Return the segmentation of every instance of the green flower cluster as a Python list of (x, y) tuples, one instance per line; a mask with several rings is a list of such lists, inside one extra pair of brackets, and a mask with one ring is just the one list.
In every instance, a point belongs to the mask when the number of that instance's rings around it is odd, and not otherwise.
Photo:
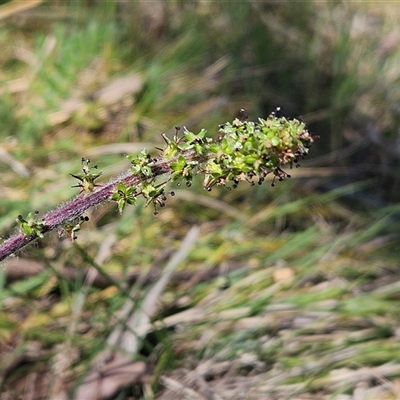
[(272, 114), (265, 120), (260, 118), (258, 122), (252, 122), (236, 119), (232, 122), (220, 126), (221, 135), (218, 141), (210, 144), (209, 149), (215, 156), (208, 159), (204, 167), (205, 177), (204, 186), (208, 191), (215, 185), (224, 185), (229, 182), (233, 182), (235, 187), (242, 179), (254, 183), (254, 178), (258, 177), (258, 184), (262, 183), (267, 175), (271, 173), (274, 175), (273, 186), (276, 176), (280, 181), (290, 176), (281, 169), (288, 164), (291, 168), (294, 162), (297, 166), (298, 160), (306, 155), (310, 146), (314, 140), (307, 130), (304, 123), (296, 119), (289, 119)]
[(282, 180), (290, 176), (281, 169), (287, 164), (291, 167), (307, 154), (308, 150), (314, 139), (308, 132), (304, 123), (296, 119), (288, 119), (284, 117), (278, 117), (273, 113), (266, 119), (259, 119), (257, 123), (238, 119), (220, 126), (220, 135), (216, 141), (206, 136), (206, 131), (202, 130), (198, 135), (185, 130), (182, 138), (171, 140), (162, 135), (167, 144), (163, 152), (164, 157), (175, 160), (171, 163), (172, 175), (172, 180), (185, 180), (189, 186), (194, 174), (205, 173), (204, 188), (209, 191), (215, 185), (225, 185), (232, 181), (235, 188), (240, 181), (245, 180), (254, 184), (254, 178), (258, 178), (258, 184), (262, 183), (267, 175), (271, 173), (274, 175), (273, 186), (275, 179)]
[[(191, 185), (192, 179), (199, 174), (204, 174), (204, 188), (209, 191), (216, 185), (227, 185), (230, 181), (235, 188), (240, 181), (247, 181), (253, 185), (257, 179), (260, 185), (268, 174), (274, 174), (272, 185), (277, 177), (280, 181), (291, 176), (283, 171), (282, 167), (286, 165), (291, 167), (307, 154), (308, 150), (314, 139), (308, 132), (304, 123), (296, 119), (288, 119), (284, 117), (278, 117), (273, 113), (266, 119), (260, 119), (256, 123), (237, 118), (231, 123), (227, 123), (220, 126), (220, 134), (217, 139), (206, 136), (207, 132), (203, 128), (197, 135), (184, 128), (182, 136), (177, 135), (181, 129), (177, 128), (176, 133), (172, 139), (162, 134), (165, 144), (164, 148), (157, 148), (160, 152), (159, 156), (155, 158), (151, 156), (144, 150), (136, 156), (128, 156), (132, 164), (131, 172), (140, 179), (136, 187), (129, 188), (120, 183), (111, 198), (118, 203), (120, 213), (126, 204), (135, 204), (134, 197), (141, 195), (146, 199), (146, 205), (153, 203), (156, 212), (156, 205), (163, 206), (166, 199), (164, 187), (171, 181), (186, 182), (187, 187)], [(156, 177), (162, 174), (169, 175), (163, 183), (156, 184)], [(160, 165), (164, 165), (164, 169), (160, 169)]]

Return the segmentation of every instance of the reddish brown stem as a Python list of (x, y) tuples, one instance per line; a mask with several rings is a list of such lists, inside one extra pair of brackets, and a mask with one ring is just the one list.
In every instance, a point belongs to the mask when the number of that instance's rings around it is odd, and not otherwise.
[[(134, 175), (131, 171), (127, 171), (123, 176), (113, 180), (102, 186), (90, 193), (82, 193), (70, 201), (54, 210), (47, 213), (43, 218), (44, 226), (43, 224), (42, 233), (46, 233), (58, 228), (69, 221), (82, 215), (83, 212), (90, 208), (108, 200), (114, 192), (119, 182), (123, 182), (126, 187), (130, 187), (137, 184), (143, 180), (140, 176)], [(19, 232), (0, 244), (0, 261), (20, 250), (25, 246), (37, 239), (36, 235), (29, 235)], [(155, 163), (152, 167), (152, 171), (154, 177), (170, 172), (170, 165), (171, 161), (162, 161)]]

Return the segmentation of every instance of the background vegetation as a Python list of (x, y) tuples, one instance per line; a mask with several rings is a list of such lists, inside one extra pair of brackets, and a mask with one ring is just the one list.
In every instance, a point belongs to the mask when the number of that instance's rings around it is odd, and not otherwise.
[(151, 1), (52, 1), (6, 2), (0, 6), (0, 153), (0, 230), (4, 238), (16, 230), (15, 216), (38, 210), (43, 213), (78, 193), (69, 174), (79, 172), (81, 157), (88, 157), (104, 171), (104, 180), (125, 170), (129, 163), (122, 155), (161, 145), (160, 131), (172, 135), (177, 125), (196, 131), (203, 127), (217, 136), (218, 124), (231, 120), (243, 106), (252, 119), (266, 116), (279, 105), (288, 116), (302, 116), (313, 134), (321, 136), (300, 169), (290, 173), (294, 177), (273, 187), (240, 185), (236, 190), (216, 189), (207, 194), (196, 181), (191, 188), (179, 187), (158, 216), (142, 204), (127, 208), (120, 217), (113, 203), (93, 210), (74, 243), (53, 233), (2, 264), (0, 271), (0, 399), (83, 398), (210, 399), (400, 399), (399, 247), (398, 242), (400, 69), (400, 6), (394, 2)]

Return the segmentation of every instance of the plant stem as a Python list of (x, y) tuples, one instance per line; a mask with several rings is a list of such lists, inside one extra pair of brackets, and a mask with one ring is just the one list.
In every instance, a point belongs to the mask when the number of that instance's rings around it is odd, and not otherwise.
[[(117, 179), (112, 180), (103, 186), (90, 193), (82, 193), (70, 201), (47, 213), (43, 218), (44, 226), (43, 224), (42, 233), (46, 233), (54, 230), (71, 220), (80, 216), (85, 211), (92, 207), (107, 201), (115, 190), (119, 182), (123, 182), (128, 187), (136, 185), (144, 179), (139, 176), (134, 174), (129, 170), (123, 175)], [(38, 238), (38, 235), (26, 235), (21, 231), (0, 244), (0, 261), (20, 250), (24, 247)], [(170, 161), (161, 160), (152, 166), (152, 169), (154, 177), (170, 172)]]

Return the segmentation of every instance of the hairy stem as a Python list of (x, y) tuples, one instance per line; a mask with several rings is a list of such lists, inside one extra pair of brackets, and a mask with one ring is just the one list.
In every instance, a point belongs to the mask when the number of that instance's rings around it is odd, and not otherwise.
[[(85, 211), (97, 205), (109, 200), (119, 182), (123, 182), (128, 187), (138, 184), (143, 178), (134, 174), (130, 170), (118, 179), (114, 179), (90, 193), (82, 193), (70, 201), (47, 213), (43, 218), (44, 224), (42, 228), (42, 233), (46, 233), (54, 230), (71, 220), (80, 216)], [(38, 238), (38, 235), (27, 235), (22, 232), (19, 232), (0, 244), (0, 261), (13, 254)], [(160, 161), (151, 167), (155, 177), (167, 173), (171, 170), (169, 166), (170, 161)]]

